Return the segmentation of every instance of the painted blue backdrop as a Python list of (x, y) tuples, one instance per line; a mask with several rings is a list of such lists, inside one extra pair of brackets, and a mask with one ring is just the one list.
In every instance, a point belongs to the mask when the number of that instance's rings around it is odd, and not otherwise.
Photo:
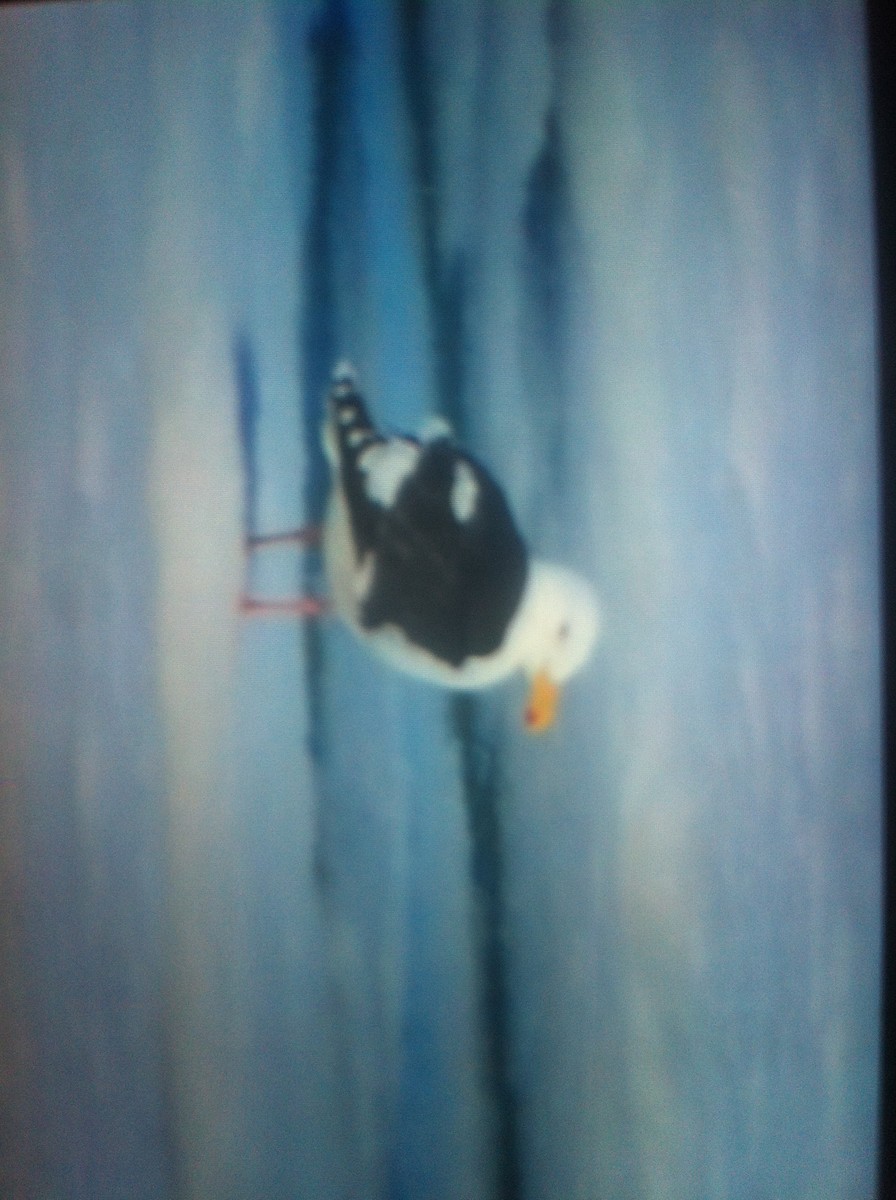
[[(405, 1200), (811, 1200), (871, 1197), (874, 1188), (881, 884), (875, 326), (868, 95), (859, 3), (348, 2), (223, 5), (128, 3), (3, 8), (0, 35), (0, 1194), (16, 1199)], [(352, 357), (376, 415), (397, 429), (442, 412), (500, 477), (532, 545), (589, 575), (601, 595), (605, 635), (591, 666), (569, 686), (559, 727), (541, 740), (522, 731), (520, 688), (454, 700), (380, 667), (337, 625), (241, 620), (234, 603), (245, 580), (266, 595), (320, 587), (320, 562), (287, 548), (243, 562), (242, 533), (277, 531), (319, 516), (325, 479), (317, 435), (326, 376), (339, 356)]]

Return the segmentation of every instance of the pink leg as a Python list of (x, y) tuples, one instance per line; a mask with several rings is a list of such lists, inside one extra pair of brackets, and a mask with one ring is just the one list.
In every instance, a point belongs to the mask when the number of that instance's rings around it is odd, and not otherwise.
[(320, 544), (322, 534), (321, 527), (317, 525), (309, 525), (297, 529), (273, 534), (261, 535), (247, 535), (245, 543), (246, 552), (276, 544), (293, 543), (304, 546), (316, 546)]
[(316, 618), (329, 614), (330, 608), (325, 598), (313, 596), (308, 596), (284, 599), (265, 599), (255, 598), (243, 593), (239, 599), (238, 606), (241, 613), (248, 616)]
[[(253, 597), (244, 590), (238, 601), (238, 608), (241, 613), (249, 616), (299, 618), (315, 618), (325, 615), (329, 610), (329, 605), (324, 598), (313, 596), (265, 599)], [(322, 533), (321, 526), (309, 525), (294, 530), (264, 535), (246, 535), (244, 546), (247, 556), (256, 550), (271, 546), (292, 543), (305, 547), (314, 547), (320, 544)]]

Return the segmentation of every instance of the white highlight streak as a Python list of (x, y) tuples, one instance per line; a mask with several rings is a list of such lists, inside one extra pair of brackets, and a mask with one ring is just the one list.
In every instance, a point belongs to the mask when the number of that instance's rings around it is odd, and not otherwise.
[(473, 472), (468, 463), (460, 459), (456, 464), (453, 484), (451, 490), (450, 501), (453, 513), (459, 524), (468, 521), (474, 514), (478, 500), (479, 488)]

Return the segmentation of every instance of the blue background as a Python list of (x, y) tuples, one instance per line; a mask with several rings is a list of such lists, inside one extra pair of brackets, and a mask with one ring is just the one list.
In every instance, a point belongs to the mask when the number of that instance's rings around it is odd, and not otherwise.
[[(357, 3), (202, 5), (129, 3), (3, 8), (0, 23), (0, 1193), (10, 1197), (546, 1200), (871, 1197), (874, 1185), (881, 910), (880, 632), (873, 230), (864, 29), (859, 4)], [(320, 586), (320, 562), (286, 547), (243, 562), (242, 533), (276, 531), (319, 517), (326, 478), (317, 436), (326, 377), (340, 356), (352, 358), (377, 418), (400, 430), (442, 412), (502, 481), (534, 549), (586, 573), (600, 593), (605, 631), (595, 659), (568, 687), (558, 728), (539, 740), (521, 729), (522, 684), (457, 699), (388, 672), (336, 625), (241, 620), (235, 602), (244, 581), (269, 596)]]

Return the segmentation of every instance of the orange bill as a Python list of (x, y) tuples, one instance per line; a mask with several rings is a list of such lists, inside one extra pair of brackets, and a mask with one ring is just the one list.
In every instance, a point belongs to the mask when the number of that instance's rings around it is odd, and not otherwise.
[(525, 725), (530, 732), (541, 732), (549, 728), (555, 721), (560, 691), (558, 687), (544, 671), (538, 671), (533, 679), (525, 711)]

